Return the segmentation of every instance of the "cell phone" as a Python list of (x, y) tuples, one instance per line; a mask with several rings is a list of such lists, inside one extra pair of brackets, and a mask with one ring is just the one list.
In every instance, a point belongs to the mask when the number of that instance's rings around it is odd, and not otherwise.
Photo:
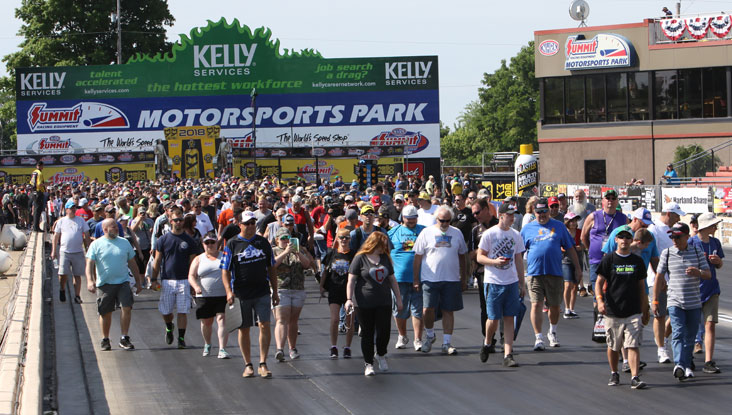
[(296, 252), (299, 252), (300, 248), (299, 241), (299, 239), (295, 237), (294, 237), (290, 239), (291, 244), (296, 248), (294, 248)]

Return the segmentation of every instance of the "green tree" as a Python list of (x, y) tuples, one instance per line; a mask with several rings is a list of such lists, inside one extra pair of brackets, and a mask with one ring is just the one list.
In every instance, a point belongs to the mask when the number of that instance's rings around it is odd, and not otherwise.
[[(539, 116), (539, 94), (538, 83), (535, 78), (534, 61), (534, 44), (532, 40), (527, 46), (522, 47), (518, 54), (510, 59), (510, 64), (503, 59), (499, 68), (492, 74), (485, 73), (482, 82), (483, 86), (478, 91), (478, 100), (468, 104), (453, 132), (442, 140), (442, 151), (447, 163), (479, 162), (482, 152), (490, 153), (500, 151), (518, 151), (519, 145), (531, 143), (537, 146), (536, 124)], [(459, 147), (470, 143), (470, 150), (463, 150)], [(464, 158), (466, 152), (469, 158)]]
[[(6, 65), (9, 76), (0, 80), (0, 122), (8, 126), (4, 131), (4, 148), (15, 144), (15, 113), (14, 84), (15, 68), (22, 67), (84, 65), (104, 65), (116, 62), (117, 44), (116, 25), (110, 18), (111, 13), (116, 12), (116, 0), (23, 0), (20, 7), (15, 10), (15, 16), (24, 22), (18, 34), (24, 38), (20, 45), (22, 49), (1, 58)], [(166, 40), (166, 26), (172, 26), (174, 19), (165, 0), (121, 0), (122, 56), (127, 59), (137, 53), (153, 54), (168, 51), (171, 45)]]
[[(704, 176), (708, 172), (714, 172), (721, 165), (721, 161), (719, 157), (714, 155), (713, 159), (711, 154), (707, 154), (697, 159), (675, 167), (679, 176), (690, 177), (697, 177)], [(686, 146), (677, 146), (675, 150), (673, 163), (676, 163), (694, 156), (706, 152), (698, 143)]]

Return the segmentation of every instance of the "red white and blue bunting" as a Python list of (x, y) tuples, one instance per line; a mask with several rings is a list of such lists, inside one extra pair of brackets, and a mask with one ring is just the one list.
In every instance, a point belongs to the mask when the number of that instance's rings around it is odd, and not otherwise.
[(687, 29), (689, 33), (693, 38), (698, 40), (703, 39), (706, 35), (709, 25), (710, 17), (693, 17), (684, 19)]
[(715, 34), (718, 38), (724, 38), (729, 33), (732, 26), (732, 20), (729, 15), (722, 15), (710, 19), (709, 24), (711, 32)]
[(681, 38), (686, 27), (683, 20), (671, 19), (665, 19), (660, 22), (665, 36), (670, 40), (675, 41)]

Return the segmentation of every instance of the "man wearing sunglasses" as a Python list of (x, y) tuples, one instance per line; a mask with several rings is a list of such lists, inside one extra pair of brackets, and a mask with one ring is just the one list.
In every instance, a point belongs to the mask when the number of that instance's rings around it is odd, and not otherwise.
[(596, 211), (588, 215), (583, 224), (581, 235), (581, 241), (584, 246), (589, 252), (589, 263), (590, 283), (588, 286), (588, 290), (591, 294), (597, 278), (597, 268), (603, 256), (602, 247), (609, 238), (613, 230), (628, 223), (628, 219), (618, 208), (618, 193), (613, 189), (608, 189), (603, 196), (604, 199), (603, 208)]

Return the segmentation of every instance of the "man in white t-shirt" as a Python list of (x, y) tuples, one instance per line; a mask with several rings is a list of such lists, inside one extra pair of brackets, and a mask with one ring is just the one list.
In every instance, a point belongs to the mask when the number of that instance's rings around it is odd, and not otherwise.
[(73, 274), (73, 282), (75, 294), (75, 302), (80, 304), (81, 276), (86, 274), (86, 260), (84, 254), (84, 247), (88, 247), (90, 243), (89, 228), (85, 220), (75, 215), (76, 207), (72, 198), (65, 203), (66, 215), (58, 220), (55, 225), (51, 256), (52, 259), (58, 259), (58, 272), (60, 287), (59, 300), (64, 303), (66, 299), (66, 288), (68, 276)]
[(196, 223), (195, 227), (198, 229), (202, 236), (207, 234), (210, 231), (215, 231), (215, 229), (209, 218), (207, 213), (203, 212), (202, 200), (196, 198), (193, 202), (193, 211), (196, 216)]
[[(658, 363), (671, 363), (671, 359), (665, 345), (665, 340), (667, 313), (666, 300), (666, 289), (662, 290), (658, 298), (653, 298), (654, 292), (653, 287), (656, 275), (652, 267), (648, 267), (647, 274), (647, 283), (649, 287), (649, 301), (658, 301), (658, 313), (655, 317), (653, 323), (654, 337), (657, 347)], [(677, 203), (673, 202), (664, 205), (660, 218), (646, 229), (652, 233), (655, 239), (659, 253), (674, 245), (668, 233), (669, 229), (676, 223), (680, 221), (680, 218), (686, 214)]]
[(478, 248), (476, 261), (484, 266), (484, 283), (483, 292), (485, 296), (487, 317), (484, 343), (481, 348), (480, 359), (483, 363), (487, 361), (493, 336), (502, 318), (504, 325), (504, 355), (503, 366), (514, 367), (518, 366), (512, 355), (512, 347), (514, 335), (514, 317), (519, 314), (521, 302), (525, 292), (524, 271), (522, 254), (525, 250), (525, 245), (518, 231), (512, 228), (516, 206), (511, 202), (506, 202), (501, 205), (498, 211), (499, 215), (499, 224), (490, 228), (483, 233)]
[(451, 337), (454, 325), (454, 312), (463, 309), (462, 292), (467, 288), (467, 272), (464, 255), (468, 252), (462, 233), (456, 228), (449, 225), (452, 218), (452, 210), (445, 206), (440, 206), (436, 211), (435, 216), (438, 223), (424, 229), (416, 239), (413, 249), (415, 253), (413, 269), (415, 291), (423, 289), (423, 318), (426, 334), (426, 338), (422, 346), (422, 351), (426, 353), (430, 351), (436, 337), (434, 332), (435, 308), (439, 306), (443, 316), (443, 339), (442, 352), (451, 355), (457, 354), (457, 349), (451, 345)]
[(430, 195), (423, 191), (419, 196), (419, 204), (420, 206), (418, 210), (418, 224), (423, 226), (428, 227), (435, 225), (437, 221), (435, 216), (438, 206), (434, 205), (431, 200)]

